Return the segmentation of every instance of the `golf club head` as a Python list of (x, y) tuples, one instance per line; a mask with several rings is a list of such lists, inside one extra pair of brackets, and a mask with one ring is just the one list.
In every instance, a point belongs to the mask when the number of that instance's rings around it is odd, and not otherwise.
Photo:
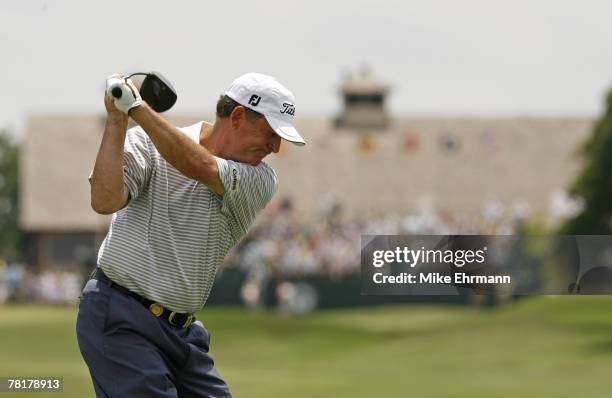
[(144, 100), (158, 113), (164, 112), (170, 109), (175, 103), (177, 99), (177, 95), (175, 90), (171, 83), (160, 73), (155, 71), (152, 71), (148, 73), (143, 81), (139, 91), (142, 98)]

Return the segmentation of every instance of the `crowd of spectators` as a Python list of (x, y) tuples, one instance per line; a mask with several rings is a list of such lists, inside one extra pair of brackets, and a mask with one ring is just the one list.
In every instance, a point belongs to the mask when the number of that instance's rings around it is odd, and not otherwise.
[(16, 262), (8, 264), (4, 262), (0, 262), (0, 304), (9, 301), (27, 301), (42, 302), (56, 304), (72, 304), (76, 303), (82, 287), (82, 277), (80, 273), (67, 270), (50, 269), (37, 272), (33, 270), (21, 263)]
[(270, 272), (278, 276), (293, 277), (316, 275), (339, 277), (360, 273), (360, 248), (362, 235), (391, 235), (414, 234), (445, 235), (456, 234), (508, 235), (515, 232), (518, 226), (528, 213), (527, 205), (519, 202), (507, 208), (496, 202), (485, 203), (480, 217), (460, 217), (437, 211), (427, 202), (421, 203), (415, 211), (409, 214), (380, 216), (370, 215), (349, 216), (345, 215), (340, 204), (332, 201), (323, 206), (316, 217), (308, 222), (299, 219), (293, 210), (290, 201), (284, 201), (278, 207), (273, 207), (262, 216), (257, 224), (243, 241), (234, 248), (226, 260), (225, 266), (238, 268), (255, 275)]
[[(341, 203), (332, 200), (324, 201), (316, 215), (308, 220), (300, 219), (289, 200), (283, 200), (267, 208), (249, 234), (227, 256), (223, 268), (235, 268), (248, 276), (242, 293), (244, 302), (255, 301), (261, 288), (271, 278), (280, 281), (312, 276), (335, 278), (359, 275), (361, 239), (363, 235), (390, 235), (413, 234), (443, 235), (458, 234), (512, 234), (529, 213), (528, 205), (519, 202), (507, 207), (495, 201), (484, 203), (480, 217), (457, 216), (438, 211), (425, 200), (411, 213), (400, 215), (396, 214), (376, 215), (371, 214), (349, 215), (344, 212)], [(60, 303), (73, 303), (77, 301), (84, 279), (84, 273), (53, 269), (35, 271), (21, 264), (0, 264), (0, 303), (11, 299)], [(91, 268), (89, 264), (82, 268)]]

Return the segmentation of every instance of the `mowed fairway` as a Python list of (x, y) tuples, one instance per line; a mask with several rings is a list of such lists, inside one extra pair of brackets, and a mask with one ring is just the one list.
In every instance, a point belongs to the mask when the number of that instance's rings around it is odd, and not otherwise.
[[(612, 297), (546, 297), (522, 300), (495, 310), (432, 306), (393, 306), (320, 312), (302, 317), (285, 316), (274, 312), (254, 312), (230, 308), (211, 308), (198, 314), (212, 333), (212, 352), (235, 397), (401, 397), (611, 397), (612, 390)], [(2, 394), (23, 397), (93, 397), (88, 373), (77, 347), (74, 329), (76, 307), (14, 306), (0, 307), (0, 376), (63, 376), (65, 381), (64, 393), (36, 393)]]

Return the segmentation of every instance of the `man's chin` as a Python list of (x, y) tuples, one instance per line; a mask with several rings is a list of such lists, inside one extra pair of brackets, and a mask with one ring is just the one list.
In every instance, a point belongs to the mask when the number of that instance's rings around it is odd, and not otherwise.
[(255, 157), (252, 164), (255, 166), (259, 165), (268, 155), (269, 154), (264, 154), (266, 155), (260, 156)]
[(267, 153), (263, 156), (260, 152), (259, 154), (255, 154), (245, 157), (245, 158), (242, 162), (250, 165), (255, 166), (259, 165), (268, 155)]

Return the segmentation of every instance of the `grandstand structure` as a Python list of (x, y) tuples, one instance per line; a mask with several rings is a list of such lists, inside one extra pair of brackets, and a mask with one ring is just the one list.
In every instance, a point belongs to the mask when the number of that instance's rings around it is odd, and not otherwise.
[[(299, 149), (284, 142), (279, 153), (269, 157), (268, 163), (276, 169), (280, 183), (275, 202), (289, 198), (295, 210), (306, 221), (318, 212), (323, 204), (331, 201), (340, 204), (347, 216), (369, 214), (407, 214), (425, 200), (445, 213), (478, 216), (487, 202), (493, 201), (509, 208), (520, 207), (531, 215), (553, 223), (550, 213), (551, 198), (558, 192), (565, 192), (581, 167), (576, 150), (590, 133), (593, 119), (564, 117), (480, 117), (405, 116), (390, 114), (385, 105), (388, 88), (366, 75), (354, 75), (341, 84), (342, 112), (330, 117), (300, 117), (298, 108), (295, 124), (309, 144)], [(28, 261), (41, 267), (66, 264), (82, 261), (91, 254), (104, 236), (110, 217), (97, 215), (90, 209), (88, 176), (92, 168), (103, 130), (103, 115), (34, 114), (28, 118), (21, 160), (21, 225), (28, 233), (27, 249)], [(200, 120), (214, 120), (212, 115), (184, 116), (171, 113), (167, 116), (175, 125), (186, 126)]]

